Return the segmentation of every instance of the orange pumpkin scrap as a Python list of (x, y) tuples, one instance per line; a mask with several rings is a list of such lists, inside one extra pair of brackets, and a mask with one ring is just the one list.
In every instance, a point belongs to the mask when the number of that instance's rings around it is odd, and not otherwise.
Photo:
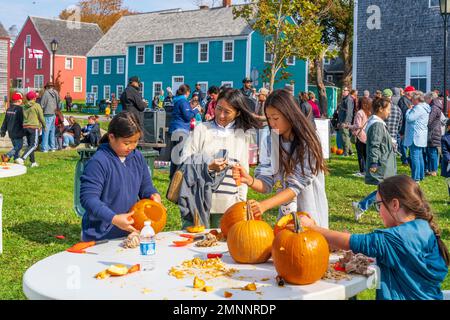
[(133, 227), (140, 231), (144, 226), (144, 222), (147, 220), (151, 220), (151, 225), (155, 232), (155, 234), (161, 232), (164, 228), (166, 224), (167, 217), (167, 213), (165, 208), (159, 203), (149, 199), (142, 199), (133, 206), (130, 211), (134, 211), (133, 217), (134, 221)]
[[(226, 238), (231, 227), (238, 222), (246, 220), (248, 210), (249, 206), (247, 202), (238, 202), (227, 209), (221, 219), (220, 224), (220, 228), (223, 235)], [(257, 220), (261, 220), (261, 216), (255, 219)]]
[(193, 286), (195, 288), (201, 289), (202, 288), (205, 286), (205, 281), (197, 277), (194, 277)]
[(198, 211), (199, 210), (195, 209), (194, 214), (194, 224), (193, 226), (189, 226), (185, 229), (190, 233), (199, 233), (204, 231), (205, 230), (205, 226), (203, 225), (201, 225)]
[(260, 220), (254, 220), (253, 214), (250, 208), (247, 211), (247, 220), (235, 223), (228, 232), (227, 243), (230, 255), (237, 263), (244, 263), (253, 264), (266, 262), (271, 257), (271, 249), (274, 236), (273, 231), (269, 224)]
[(272, 251), (272, 257), (275, 268), (281, 278), (292, 284), (304, 285), (313, 283), (322, 278), (328, 268), (329, 258), (329, 248), (326, 239), (318, 232), (311, 230), (302, 230), (297, 214), (292, 214), (294, 221), (295, 227), (294, 231), (287, 229), (281, 230), (276, 236), (273, 242)]

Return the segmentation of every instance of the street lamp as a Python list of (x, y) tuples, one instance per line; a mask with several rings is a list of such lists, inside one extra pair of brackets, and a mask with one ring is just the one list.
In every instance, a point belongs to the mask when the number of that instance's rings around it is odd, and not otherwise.
[(450, 0), (440, 0), (440, 12), (442, 17), (444, 21), (444, 98), (443, 109), (445, 115), (447, 116), (447, 60), (448, 38), (448, 21), (450, 13)]
[(53, 39), (51, 43), (51, 50), (53, 55), (52, 58), (52, 79), (53, 85), (55, 82), (55, 55), (58, 48), (58, 43), (56, 39)]

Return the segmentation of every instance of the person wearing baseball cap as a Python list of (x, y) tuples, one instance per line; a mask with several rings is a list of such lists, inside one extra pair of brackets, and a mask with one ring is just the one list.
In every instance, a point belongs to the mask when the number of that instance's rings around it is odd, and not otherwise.
[(14, 157), (15, 160), (19, 158), (19, 153), (23, 146), (23, 139), (24, 133), (22, 125), (23, 125), (23, 106), (22, 108), (23, 97), (20, 92), (14, 92), (11, 98), (12, 102), (6, 111), (5, 117), (1, 127), (0, 134), (1, 137), (5, 137), (7, 132), (13, 146), (13, 147), (10, 151), (5, 154), (1, 155), (1, 162), (9, 162), (10, 158)]
[(37, 94), (35, 91), (31, 91), (26, 94), (28, 102), (24, 107), (23, 118), (23, 124), (24, 134), (27, 140), (28, 147), (20, 158), (16, 159), (16, 163), (23, 165), (26, 159), (30, 157), (31, 167), (36, 167), (39, 165), (35, 160), (35, 156), (34, 154), (39, 144), (38, 140), (41, 127), (44, 131), (46, 128), (46, 122), (44, 117), (43, 110), (40, 105), (36, 102)]
[[(129, 78), (129, 84), (120, 97), (120, 100), (123, 107), (123, 111), (127, 111), (133, 113), (138, 117), (142, 131), (144, 132), (143, 128), (144, 122), (144, 111), (148, 105), (144, 100), (140, 92), (140, 84), (141, 82), (139, 76), (133, 76)], [(143, 135), (140, 139), (143, 140)]]
[(243, 86), (241, 89), (242, 92), (245, 96), (250, 97), (251, 97), (252, 93), (252, 87), (253, 81), (250, 77), (246, 77), (242, 80)]
[[(400, 98), (398, 102), (398, 106), (402, 112), (402, 119), (404, 120), (406, 117), (406, 113), (412, 105), (412, 94), (416, 91), (415, 87), (411, 86), (407, 86), (404, 90), (404, 95)], [(404, 140), (405, 130), (406, 121), (402, 121), (402, 125), (400, 131), (399, 130), (400, 137), (399, 150), (401, 154), (401, 161), (403, 166), (409, 166), (409, 161), (407, 155), (407, 147), (403, 145)]]

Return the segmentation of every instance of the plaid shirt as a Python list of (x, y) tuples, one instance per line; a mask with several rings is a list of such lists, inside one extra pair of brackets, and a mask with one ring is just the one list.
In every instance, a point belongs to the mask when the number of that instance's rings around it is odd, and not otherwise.
[(385, 121), (386, 124), (389, 132), (392, 138), (396, 141), (397, 141), (398, 135), (403, 123), (403, 117), (401, 109), (396, 105), (392, 104), (391, 108), (391, 112), (389, 116)]

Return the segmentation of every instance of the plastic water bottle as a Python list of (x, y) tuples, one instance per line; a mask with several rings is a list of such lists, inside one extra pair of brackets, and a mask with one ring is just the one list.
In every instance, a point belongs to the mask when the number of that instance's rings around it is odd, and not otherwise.
[(155, 267), (155, 259), (156, 249), (155, 234), (154, 230), (151, 226), (151, 221), (148, 220), (144, 222), (144, 227), (141, 231), (140, 236), (140, 241), (141, 263), (141, 271), (152, 271)]

